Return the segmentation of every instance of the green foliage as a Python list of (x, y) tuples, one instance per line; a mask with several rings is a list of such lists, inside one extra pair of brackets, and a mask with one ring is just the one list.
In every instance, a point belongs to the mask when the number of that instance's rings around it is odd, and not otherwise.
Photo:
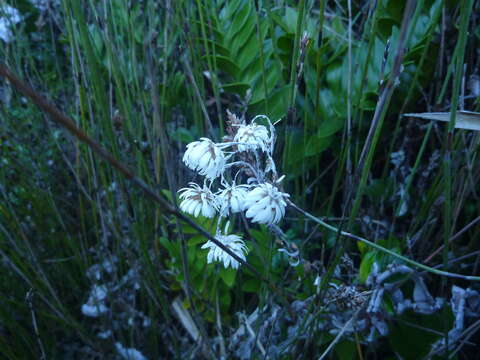
[(217, 26), (214, 30), (215, 38), (209, 47), (210, 52), (205, 55), (209, 62), (215, 63), (222, 77), (222, 88), (227, 92), (238, 94), (247, 99), (249, 107), (252, 112), (262, 112), (274, 119), (284, 116), (286, 111), (285, 104), (285, 87), (282, 87), (282, 65), (274, 53), (275, 50), (273, 40), (270, 33), (272, 31), (270, 21), (267, 17), (259, 17), (252, 1), (238, 0), (224, 2), (218, 15), (211, 21)]

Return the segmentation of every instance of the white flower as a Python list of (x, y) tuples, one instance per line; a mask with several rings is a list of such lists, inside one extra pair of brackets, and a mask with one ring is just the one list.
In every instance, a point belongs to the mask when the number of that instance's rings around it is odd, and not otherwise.
[[(238, 269), (239, 265), (239, 262), (217, 245), (213, 242), (209, 240), (200, 248), (205, 249), (209, 249), (207, 257), (207, 261), (209, 264), (215, 261), (223, 262), (224, 267), (227, 268), (231, 265), (233, 269)], [(231, 234), (233, 235), (217, 235), (216, 238), (220, 242), (227, 247), (236, 255), (240, 258), (245, 261), (246, 260), (245, 255), (248, 251), (248, 249), (240, 236)]]
[(181, 210), (196, 217), (200, 214), (205, 217), (212, 218), (215, 214), (218, 209), (217, 201), (215, 196), (208, 187), (205, 186), (202, 188), (198, 185), (194, 183), (190, 183), (191, 187), (181, 189), (177, 192), (181, 192), (179, 197), (183, 200), (180, 205)]
[(196, 141), (188, 144), (187, 149), (183, 157), (183, 161), (191, 170), (198, 170), (199, 174), (205, 176), (209, 179), (212, 180), (221, 175), (225, 167), (226, 161), (224, 153), (217, 145), (207, 138), (201, 138), (200, 141)]
[(240, 186), (234, 185), (226, 185), (225, 189), (221, 190), (218, 196), (218, 201), (222, 210), (231, 211), (231, 213), (236, 213), (240, 212), (244, 210), (244, 203), (247, 193), (246, 189), (241, 184)]
[(252, 123), (249, 125), (241, 125), (238, 129), (236, 134), (234, 138), (234, 142), (242, 143), (238, 145), (238, 151), (246, 151), (250, 149), (254, 149), (259, 148), (264, 151), (268, 151), (270, 139), (267, 128), (265, 126)]
[(286, 199), (290, 195), (280, 191), (274, 186), (268, 183), (264, 183), (257, 186), (247, 194), (244, 205), (247, 210), (246, 215), (247, 218), (252, 218), (252, 222), (256, 222), (264, 224), (274, 224), (279, 222), (285, 214)]

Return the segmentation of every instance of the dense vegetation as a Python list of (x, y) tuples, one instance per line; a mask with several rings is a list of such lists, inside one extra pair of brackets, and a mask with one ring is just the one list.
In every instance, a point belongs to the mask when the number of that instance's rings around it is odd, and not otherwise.
[[(206, 136), (219, 143), (228, 133), (233, 114), (247, 122), (260, 113), (274, 121), (277, 137), (274, 156), (278, 173), (286, 175), (280, 185), (294, 203), (277, 226), (257, 225), (240, 214), (229, 216), (233, 233), (242, 235), (249, 250), (245, 263), (236, 270), (218, 263), (207, 264), (206, 238), (198, 225), (214, 235), (217, 220), (168, 212), (152, 197), (56, 122), (10, 82), (0, 77), (0, 357), (8, 359), (224, 358), (241, 359), (368, 359), (475, 358), (474, 347), (480, 340), (480, 245), (478, 132), (478, 115), (449, 110), (478, 111), (480, 95), (480, 3), (472, 0), (382, 0), (296, 1), (204, 0), (53, 1), (6, 0), (20, 15), (15, 21), (5, 5), (0, 4), (0, 32), (8, 28), (11, 36), (0, 37), (0, 62), (57, 107), (162, 198), (177, 204), (177, 191), (191, 181), (204, 181), (181, 162), (187, 144)], [(420, 118), (403, 114), (442, 112)], [(443, 116), (448, 123), (434, 120)]]

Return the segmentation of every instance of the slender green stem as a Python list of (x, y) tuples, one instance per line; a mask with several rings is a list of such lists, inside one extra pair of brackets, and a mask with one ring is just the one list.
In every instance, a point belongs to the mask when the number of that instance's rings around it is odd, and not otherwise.
[(294, 48), (292, 56), (292, 60), (290, 74), (290, 95), (289, 104), (290, 108), (293, 108), (295, 104), (295, 99), (297, 83), (296, 78), (297, 80), (297, 63), (300, 55), (299, 52), (300, 43), (302, 36), (301, 32), (302, 28), (304, 12), (305, 8), (305, 0), (300, 0), (299, 7), (299, 11), (297, 20), (295, 37), (294, 44)]
[(472, 281), (480, 281), (480, 276), (471, 276), (448, 272), (436, 269), (425, 265), (410, 259), (393, 251), (375, 243), (359, 236), (350, 233), (345, 231), (340, 230), (334, 226), (330, 225), (297, 206), (292, 201), (288, 201), (289, 205), (297, 211), (306, 217), (324, 227), (334, 232), (339, 233), (343, 236), (359, 241), (375, 249), (390, 255), (411, 265), (418, 268), (437, 275), (454, 278), (462, 279)]
[(415, 7), (415, 1), (409, 0), (406, 5), (401, 29), (397, 45), (396, 54), (390, 77), (385, 87), (381, 93), (374, 114), (366, 141), (359, 159), (356, 173), (356, 177), (360, 179), (356, 195), (350, 215), (349, 227), (351, 226), (360, 207), (363, 194), (375, 150), (380, 134), (385, 116), (391, 99), (395, 89), (395, 83), (399, 75), (404, 56), (404, 50), (406, 46), (409, 26), (411, 22), (411, 14)]

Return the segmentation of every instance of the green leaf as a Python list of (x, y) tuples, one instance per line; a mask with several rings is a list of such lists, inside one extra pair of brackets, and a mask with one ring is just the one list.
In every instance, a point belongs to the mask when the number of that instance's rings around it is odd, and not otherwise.
[[(222, 35), (219, 35), (220, 38), (216, 38), (215, 40), (209, 39), (207, 40), (207, 44), (211, 51), (214, 46), (215, 50), (216, 55), (228, 56), (227, 57), (231, 55), (231, 53), (228, 47), (223, 46), (221, 40)], [(195, 36), (194, 41), (198, 43), (202, 43), (206, 40), (205, 39), (201, 37), (196, 37)]]
[(239, 95), (244, 96), (247, 90), (250, 89), (250, 85), (248, 83), (238, 82), (234, 82), (236, 83), (231, 83), (222, 85), (222, 88), (227, 92), (239, 94)]
[(285, 12), (284, 21), (289, 33), (295, 34), (296, 32), (297, 23), (298, 15), (297, 10), (291, 7), (287, 7), (285, 8)]
[(320, 125), (317, 131), (316, 136), (318, 138), (322, 138), (329, 137), (337, 132), (343, 128), (344, 124), (344, 120), (338, 117), (330, 117), (332, 118), (325, 119)]
[(254, 239), (258, 242), (262, 244), (267, 244), (271, 239), (271, 238), (270, 234), (266, 231), (265, 230), (263, 231), (255, 229), (251, 229), (250, 232)]
[[(435, 315), (427, 316), (420, 316), (409, 311), (402, 315), (401, 321), (392, 322), (390, 326), (390, 332), (388, 339), (394, 351), (403, 359), (423, 359), (429, 352), (433, 343), (441, 338), (445, 328), (445, 324), (451, 324), (453, 320), (450, 310), (447, 317)], [(412, 326), (408, 324), (414, 324), (417, 326)]]
[[(191, 267), (191, 271), (193, 275), (194, 276), (199, 278), (205, 276), (205, 270), (207, 264), (206, 257), (207, 256), (197, 256)], [(197, 280), (196, 282), (194, 279), (193, 284), (197, 285)]]
[(173, 197), (171, 191), (166, 189), (162, 189), (161, 192), (170, 202), (173, 202)]
[(222, 308), (226, 310), (230, 306), (231, 302), (231, 297), (230, 292), (222, 292), (222, 293), (219, 298), (220, 303), (222, 306)]
[(227, 6), (224, 7), (220, 14), (221, 18), (231, 19), (238, 11), (239, 6), (245, 1), (239, 0), (231, 0), (230, 2), (229, 0)]
[(289, 31), (289, 29), (286, 23), (284, 18), (273, 12), (270, 15), (274, 23), (276, 23), (284, 32), (288, 33)]
[[(480, 113), (476, 112), (464, 111), (457, 111), (456, 115), (455, 124), (455, 128), (470, 130), (480, 131)], [(435, 121), (446, 122), (450, 122), (451, 112), (434, 112), (426, 113), (410, 113), (402, 115), (405, 117), (412, 117)]]
[(231, 288), (234, 284), (236, 276), (237, 271), (234, 269), (230, 267), (226, 268), (222, 268), (219, 273), (221, 278), (226, 285)]
[(171, 134), (171, 138), (174, 140), (187, 144), (195, 140), (195, 139), (191, 132), (187, 129), (183, 127), (181, 127), (177, 129)]
[(335, 352), (337, 353), (338, 357), (339, 360), (350, 360), (355, 358), (356, 352), (355, 343), (351, 341), (343, 340), (345, 341), (340, 341), (335, 347)]
[(233, 18), (233, 21), (229, 27), (226, 38), (227, 43), (230, 43), (235, 35), (239, 32), (243, 30), (243, 27), (249, 19), (249, 15), (251, 11), (251, 1), (246, 1), (244, 6), (240, 10), (236, 12)]
[(230, 75), (235, 78), (240, 72), (240, 69), (235, 62), (234, 63), (230, 57), (228, 57), (220, 55), (218, 55), (215, 57), (218, 68), (226, 72)]
[(394, 27), (398, 27), (398, 22), (394, 19), (390, 17), (383, 17), (378, 20), (377, 25), (377, 29), (376, 27), (377, 32), (382, 38), (384, 40), (388, 39), (391, 35), (392, 31)]
[(290, 34), (284, 34), (278, 38), (277, 43), (278, 48), (287, 54), (291, 54), (293, 48), (294, 42), (294, 36)]
[[(256, 24), (255, 17), (249, 15), (243, 27), (234, 37), (231, 41), (230, 47), (232, 50), (232, 56), (236, 57), (240, 52), (241, 48), (246, 44), (251, 37), (258, 38), (255, 30)], [(257, 41), (257, 47), (258, 45), (258, 39)]]
[(257, 279), (254, 278), (248, 279), (242, 283), (242, 291), (246, 292), (257, 293), (260, 289), (261, 282)]
[[(240, 77), (243, 81), (247, 82), (252, 83), (262, 75), (263, 71), (262, 61), (253, 61), (244, 68), (242, 70)], [(281, 66), (280, 62), (272, 59), (273, 55), (273, 51), (271, 48), (271, 41), (266, 41), (264, 45), (264, 52), (265, 68), (268, 70), (272, 66)], [(261, 48), (258, 48), (259, 53)]]
[[(267, 70), (266, 80), (267, 96), (271, 93), (277, 84), (281, 76), (281, 71), (279, 63), (272, 63)], [(264, 99), (265, 99), (265, 91), (263, 77), (261, 74), (257, 78), (254, 86), (253, 87), (253, 93), (251, 103), (254, 104)]]
[(304, 156), (312, 156), (316, 155), (320, 153), (329, 147), (332, 142), (333, 138), (334, 137), (327, 137), (323, 136), (321, 137), (317, 136), (313, 136), (309, 138), (306, 147), (305, 146)]
[(199, 244), (205, 243), (208, 240), (202, 235), (193, 235), (188, 241), (188, 246), (195, 246)]
[(268, 99), (268, 112), (266, 109), (267, 105), (265, 99), (255, 104), (249, 104), (249, 110), (253, 113), (263, 113), (268, 116), (273, 122), (285, 116), (287, 110), (288, 102), (286, 101), (289, 89), (289, 86), (283, 86), (282, 88), (276, 89)]
[(180, 249), (178, 243), (176, 242), (171, 241), (164, 237), (160, 237), (159, 240), (160, 244), (167, 250), (170, 256), (170, 258), (175, 258), (179, 259), (180, 257)]
[(260, 51), (258, 40), (256, 34), (252, 33), (249, 39), (241, 49), (236, 56), (236, 62), (241, 70), (245, 69), (249, 65), (259, 57)]
[(359, 278), (362, 283), (365, 283), (371, 271), (372, 266), (376, 259), (377, 252), (375, 251), (371, 251), (366, 253), (363, 257), (360, 265), (359, 274)]

